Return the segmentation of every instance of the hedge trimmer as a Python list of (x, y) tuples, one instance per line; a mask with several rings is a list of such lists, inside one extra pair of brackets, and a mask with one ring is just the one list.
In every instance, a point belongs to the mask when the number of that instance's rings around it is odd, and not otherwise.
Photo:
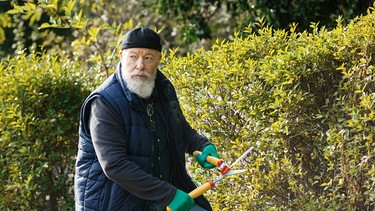
[[(249, 149), (244, 153), (234, 162), (229, 166), (225, 163), (223, 159), (215, 158), (217, 157), (207, 156), (206, 161), (217, 167), (221, 174), (222, 175), (201, 185), (195, 189), (190, 192), (189, 194), (193, 199), (196, 198), (215, 186), (216, 183), (224, 178), (224, 177), (233, 175), (240, 174), (246, 171), (245, 169), (237, 170), (230, 169), (248, 155), (253, 149), (253, 147)], [(201, 153), (200, 151), (196, 151), (192, 154), (195, 156)], [(167, 211), (171, 211), (172, 210), (168, 207), (167, 206)]]

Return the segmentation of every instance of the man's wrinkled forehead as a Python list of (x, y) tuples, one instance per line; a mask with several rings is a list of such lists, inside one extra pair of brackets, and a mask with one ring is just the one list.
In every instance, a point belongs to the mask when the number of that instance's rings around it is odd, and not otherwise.
[(150, 55), (148, 56), (158, 57), (162, 54), (158, 51), (153, 49), (143, 48), (130, 48), (128, 49), (124, 49), (122, 50), (123, 54), (130, 55), (145, 56)]

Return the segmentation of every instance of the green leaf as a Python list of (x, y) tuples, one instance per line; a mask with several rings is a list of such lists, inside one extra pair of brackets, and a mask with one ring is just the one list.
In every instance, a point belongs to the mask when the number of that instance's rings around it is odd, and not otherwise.
[(56, 24), (43, 23), (38, 29), (40, 30), (41, 29), (56, 28), (63, 28), (58, 25)]
[(24, 11), (23, 7), (22, 7), (18, 5), (14, 4), (13, 9), (7, 11), (7, 14), (13, 15), (23, 13)]

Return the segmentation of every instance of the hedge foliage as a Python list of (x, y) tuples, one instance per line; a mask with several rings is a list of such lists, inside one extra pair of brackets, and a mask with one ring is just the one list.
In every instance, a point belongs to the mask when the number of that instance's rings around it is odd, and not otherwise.
[[(375, 13), (372, 7), (366, 16), (356, 18), (347, 26), (341, 25), (341, 20), (337, 20), (337, 27), (331, 31), (312, 23), (312, 33), (296, 33), (293, 26), (290, 31), (274, 30), (260, 22), (261, 30), (256, 34), (249, 28), (247, 37), (241, 37), (236, 34), (233, 41), (216, 43), (210, 51), (201, 50), (182, 58), (173, 57), (174, 51), (164, 60), (165, 66), (164, 70), (177, 88), (185, 114), (194, 127), (207, 134), (218, 148), (223, 158), (230, 163), (248, 149), (254, 147), (252, 154), (238, 168), (248, 169), (245, 175), (233, 176), (218, 183), (217, 188), (206, 194), (216, 210), (373, 210), (375, 206), (375, 142), (374, 138), (375, 114)], [(215, 177), (214, 172), (201, 170), (194, 162), (190, 169), (194, 178), (199, 182), (204, 182)]]
[(28, 56), (22, 54), (9, 59), (5, 62), (0, 63), (0, 82), (3, 86), (0, 90), (0, 167), (1, 171), (0, 178), (0, 185), (2, 189), (0, 196), (0, 210), (66, 210), (75, 206), (72, 191), (75, 158), (78, 141), (78, 122), (80, 105), (89, 92), (84, 88), (87, 75), (82, 72), (79, 63), (44, 54), (32, 54)]
[[(226, 178), (218, 182), (216, 187), (205, 194), (215, 210), (373, 210), (375, 206), (375, 152), (374, 129), (375, 73), (374, 69), (375, 37), (375, 12), (372, 7), (366, 16), (357, 18), (344, 27), (338, 19), (336, 29), (329, 31), (312, 23), (312, 32), (295, 33), (295, 26), (288, 31), (271, 29), (262, 21), (258, 23), (260, 30), (254, 33), (250, 28), (245, 32), (249, 36), (243, 37), (235, 32), (233, 41), (217, 42), (208, 52), (202, 49), (183, 57), (175, 57), (176, 50), (170, 50), (169, 54), (164, 56), (162, 71), (168, 75), (176, 87), (185, 113), (192, 126), (210, 137), (227, 163), (231, 163), (250, 147), (255, 147), (250, 155), (235, 168), (248, 170), (243, 174)], [(72, 180), (77, 143), (79, 108), (91, 89), (95, 88), (94, 71), (100, 69), (100, 62), (90, 70), (81, 69), (81, 62), (43, 53), (20, 54), (1, 63), (0, 116), (0, 183), (3, 190), (0, 194), (0, 210), (73, 210)], [(217, 176), (217, 171), (202, 170), (195, 161), (191, 160), (190, 173), (198, 183), (203, 183)]]

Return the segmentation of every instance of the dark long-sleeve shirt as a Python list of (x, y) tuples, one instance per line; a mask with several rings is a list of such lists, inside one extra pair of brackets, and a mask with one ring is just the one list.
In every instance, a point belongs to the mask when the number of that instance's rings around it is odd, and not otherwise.
[(126, 137), (122, 122), (120, 117), (105, 105), (103, 101), (98, 98), (91, 103), (90, 126), (91, 137), (99, 161), (106, 175), (112, 180), (120, 185), (134, 195), (140, 198), (151, 201), (159, 201), (163, 204), (168, 204), (172, 199), (177, 188), (165, 181), (159, 179), (151, 174), (147, 173), (134, 163), (132, 161), (128, 160), (127, 153)]

